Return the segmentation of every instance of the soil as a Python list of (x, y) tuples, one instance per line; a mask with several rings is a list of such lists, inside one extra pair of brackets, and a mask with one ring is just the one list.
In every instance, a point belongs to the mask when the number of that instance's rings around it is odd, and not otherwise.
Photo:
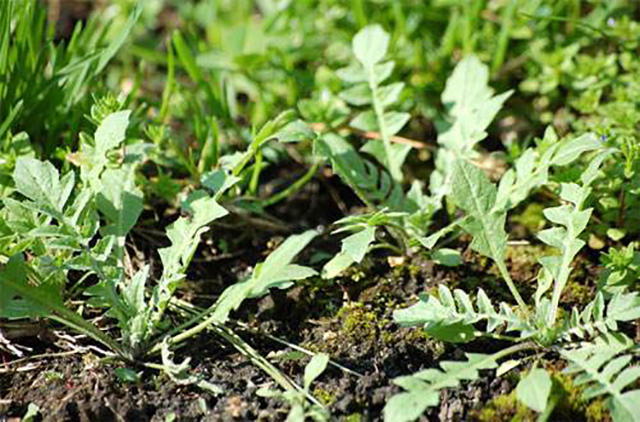
[[(233, 316), (249, 326), (233, 329), (285, 374), (300, 383), (307, 357), (266, 337), (269, 334), (313, 351), (329, 353), (334, 361), (360, 374), (354, 375), (330, 366), (312, 387), (313, 395), (325, 404), (337, 420), (354, 421), (380, 420), (385, 402), (399, 390), (390, 380), (435, 365), (441, 359), (463, 359), (463, 352), (488, 352), (505, 346), (496, 341), (476, 342), (459, 347), (444, 344), (429, 338), (419, 330), (399, 327), (392, 322), (392, 310), (414, 303), (418, 295), (444, 283), (452, 288), (462, 284), (468, 288), (482, 286), (497, 301), (509, 298), (508, 293), (487, 261), (466, 251), (464, 265), (454, 268), (441, 267), (419, 254), (392, 268), (385, 255), (373, 255), (342, 277), (330, 282), (317, 278), (308, 280), (287, 291), (277, 291), (259, 300), (251, 301)], [(147, 368), (129, 368), (141, 374), (139, 383), (125, 383), (115, 373), (123, 364), (103, 361), (93, 352), (31, 360), (19, 365), (0, 365), (0, 420), (19, 420), (31, 402), (39, 407), (42, 420), (93, 421), (218, 421), (245, 420), (280, 421), (286, 418), (288, 405), (276, 399), (259, 397), (256, 392), (260, 387), (278, 388), (274, 381), (223, 340), (210, 333), (204, 333), (176, 352), (175, 362), (190, 356), (192, 371), (221, 388), (223, 393), (217, 396), (194, 387), (178, 385), (160, 372)], [(283, 239), (280, 235), (257, 227), (247, 237), (246, 224), (240, 217), (239, 230), (232, 225), (212, 229), (195, 259), (187, 287), (180, 294), (197, 305), (208, 306), (228, 284), (247, 272)], [(515, 404), (512, 392), (518, 377), (515, 369), (512, 375), (496, 379), (493, 372), (487, 372), (481, 379), (444, 392), (439, 407), (431, 409), (422, 419), (448, 421), (477, 420), (535, 420), (533, 414)], [(280, 221), (288, 221), (295, 231), (311, 227), (327, 226), (340, 211), (329, 193), (333, 180), (313, 182), (288, 202), (274, 208), (273, 214)], [(532, 277), (539, 248), (514, 246), (509, 255), (510, 271), (527, 295), (533, 291)], [(568, 402), (552, 420), (594, 420), (585, 407)], [(593, 283), (597, 278), (595, 267), (585, 254), (579, 261), (581, 279)], [(137, 254), (153, 262), (149, 237), (134, 236)], [(23, 339), (39, 353), (61, 352), (58, 348), (43, 340)], [(319, 238), (315, 250), (332, 250), (325, 238)], [(291, 210), (306, 210), (296, 220)], [(554, 366), (554, 356), (547, 356), (548, 365)], [(311, 195), (318, 206), (308, 207)], [(307, 252), (300, 259), (307, 262), (311, 257)], [(345, 202), (356, 207), (352, 197)], [(465, 250), (464, 237), (458, 247)]]

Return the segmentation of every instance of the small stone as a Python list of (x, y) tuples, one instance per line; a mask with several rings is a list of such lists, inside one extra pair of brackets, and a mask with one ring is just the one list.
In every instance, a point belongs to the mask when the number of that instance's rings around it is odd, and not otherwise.
[(326, 331), (323, 335), (323, 341), (331, 341), (336, 339), (338, 334), (332, 331)]
[(393, 268), (404, 264), (406, 260), (406, 257), (402, 256), (392, 256), (387, 258), (387, 259), (389, 266)]

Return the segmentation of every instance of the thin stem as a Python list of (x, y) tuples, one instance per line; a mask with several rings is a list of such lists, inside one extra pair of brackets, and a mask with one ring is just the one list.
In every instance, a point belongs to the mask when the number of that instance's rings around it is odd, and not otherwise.
[[(246, 356), (257, 366), (271, 377), (285, 390), (294, 390), (304, 393), (308, 400), (320, 406), (323, 406), (318, 400), (282, 373), (273, 365), (263, 357), (252, 347), (230, 329), (216, 321), (214, 314), (210, 316), (192, 328), (170, 338), (170, 343), (175, 344), (179, 343), (208, 329), (213, 331), (231, 344), (242, 354)], [(202, 318), (204, 315), (213, 314), (215, 307), (214, 305), (191, 319), (189, 322)], [(149, 352), (150, 355), (161, 352), (161, 342), (158, 342)]]
[(281, 191), (262, 201), (263, 206), (266, 207), (273, 205), (277, 203), (300, 190), (305, 184), (309, 182), (316, 173), (320, 165), (319, 163), (315, 163), (315, 164), (308, 169), (308, 170), (302, 177), (285, 189)]
[(262, 149), (259, 149), (257, 153), (256, 153), (254, 166), (251, 179), (249, 185), (249, 193), (255, 195), (257, 191), (259, 182), (259, 177), (262, 169), (263, 153)]
[(537, 347), (535, 343), (530, 341), (528, 341), (523, 343), (517, 344), (504, 349), (492, 355), (495, 360), (498, 360), (510, 355), (526, 350), (534, 349)]
[(374, 72), (374, 67), (372, 66), (367, 68), (368, 80), (372, 98), (372, 102), (380, 133), (380, 137), (383, 143), (386, 159), (386, 165), (394, 181), (398, 182), (402, 180), (402, 175), (399, 170), (392, 166), (392, 154), (390, 138), (384, 112), (384, 108), (378, 96), (378, 86)]
[(516, 301), (520, 309), (528, 316), (529, 313), (528, 308), (525, 302), (519, 293), (503, 261), (495, 261), (500, 273), (503, 278)]
[(369, 247), (367, 253), (368, 253), (374, 250), (381, 249), (386, 249), (390, 250), (399, 255), (403, 255), (404, 251), (400, 248), (391, 244), (384, 242), (386, 243), (381, 243), (373, 245)]
[[(317, 354), (309, 350), (300, 346), (279, 338), (272, 335), (255, 329), (240, 321), (236, 321), (235, 324), (241, 328), (263, 336), (283, 345), (312, 357)], [(345, 372), (358, 377), (363, 377), (363, 375), (336, 362), (332, 360), (329, 360), (329, 364)]]

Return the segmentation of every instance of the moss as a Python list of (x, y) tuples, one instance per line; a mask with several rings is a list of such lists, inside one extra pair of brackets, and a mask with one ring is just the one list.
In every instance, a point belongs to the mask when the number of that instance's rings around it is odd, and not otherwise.
[(584, 284), (584, 282), (580, 283), (574, 279), (568, 282), (565, 287), (562, 294), (562, 301), (575, 304), (586, 304), (592, 299), (593, 295), (590, 287)]
[(599, 399), (587, 401), (582, 398), (583, 389), (579, 386), (575, 386), (571, 377), (561, 373), (556, 373), (554, 376), (554, 382), (559, 388), (563, 392), (564, 396), (555, 409), (554, 415), (562, 415), (574, 419), (578, 418), (591, 422), (609, 421), (610, 417), (604, 400)]
[(336, 318), (342, 321), (342, 330), (345, 335), (351, 338), (372, 340), (376, 337), (379, 322), (376, 313), (370, 310), (367, 310), (362, 303), (352, 303), (342, 307), (336, 315)]
[(494, 398), (481, 410), (472, 412), (473, 419), (481, 422), (510, 421), (517, 422), (532, 421), (536, 421), (536, 414), (516, 399), (515, 390), (510, 393), (498, 396)]
[(610, 415), (604, 400), (598, 399), (589, 404), (585, 411), (585, 416), (588, 422), (607, 421), (611, 419)]
[(326, 389), (320, 387), (316, 387), (313, 391), (313, 396), (319, 400), (323, 405), (328, 406), (332, 405), (336, 400), (335, 394), (331, 392)]
[(364, 419), (363, 418), (362, 414), (358, 413), (354, 413), (349, 415), (344, 419), (342, 420), (345, 422), (360, 422)]
[(545, 226), (545, 219), (543, 213), (544, 205), (539, 203), (533, 202), (527, 206), (521, 214), (513, 216), (512, 219), (515, 222), (520, 224), (525, 227), (530, 234), (536, 233)]

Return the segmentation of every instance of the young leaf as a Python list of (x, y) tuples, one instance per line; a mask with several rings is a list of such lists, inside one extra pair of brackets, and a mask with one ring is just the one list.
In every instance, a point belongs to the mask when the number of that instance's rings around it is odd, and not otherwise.
[(301, 280), (317, 274), (313, 269), (290, 263), (295, 257), (318, 233), (312, 229), (301, 234), (291, 236), (269, 255), (265, 261), (256, 265), (254, 272), (247, 280), (237, 283), (225, 289), (216, 303), (213, 315), (216, 321), (222, 323), (226, 322), (231, 311), (236, 310), (245, 299), (265, 295), (270, 288), (285, 288), (291, 285), (292, 281)]
[(396, 377), (393, 382), (408, 391), (393, 396), (387, 403), (384, 409), (384, 422), (403, 422), (415, 420), (429, 407), (436, 406), (439, 402), (440, 396), (439, 391), (444, 388), (456, 387), (464, 380), (473, 380), (478, 378), (480, 370), (497, 368), (496, 355), (473, 354), (468, 352), (466, 361), (444, 361), (439, 364), (442, 369), (426, 369), (409, 376)]
[(342, 252), (350, 256), (353, 261), (357, 263), (361, 262), (365, 255), (371, 243), (374, 241), (376, 228), (373, 226), (366, 226), (361, 230), (349, 236), (342, 241)]
[(451, 200), (460, 208), (467, 212), (470, 219), (461, 226), (473, 236), (471, 246), (475, 251), (496, 261), (502, 261), (506, 248), (507, 235), (504, 229), (506, 214), (500, 211), (493, 212), (496, 198), (496, 189), (483, 172), (474, 166), (458, 159), (453, 165)]
[(353, 105), (372, 105), (373, 110), (367, 110), (357, 115), (351, 122), (351, 126), (357, 129), (365, 131), (379, 131), (381, 142), (370, 142), (365, 145), (365, 150), (373, 155), (381, 164), (387, 168), (394, 181), (399, 182), (402, 178), (401, 168), (410, 147), (406, 145), (391, 144), (390, 137), (400, 131), (410, 118), (409, 113), (390, 111), (384, 109), (393, 104), (398, 98), (403, 87), (403, 83), (396, 83), (385, 86), (379, 84), (389, 76), (394, 64), (377, 65), (386, 55), (390, 36), (378, 25), (371, 25), (364, 28), (354, 37), (352, 45), (354, 54), (363, 68), (363, 72), (353, 71), (344, 71), (339, 73), (349, 82), (358, 84), (342, 92), (342, 97)]
[(595, 339), (592, 343), (584, 345), (577, 350), (571, 349), (562, 350), (561, 355), (571, 363), (563, 372), (577, 375), (574, 381), (575, 386), (584, 385), (583, 398), (587, 400), (604, 395), (608, 397), (607, 404), (615, 422), (640, 421), (640, 389), (629, 389), (640, 377), (640, 367), (631, 364), (632, 356), (624, 353), (634, 346), (634, 342), (621, 333), (615, 334), (606, 334)]
[(313, 381), (324, 372), (326, 368), (329, 361), (329, 355), (322, 353), (318, 353), (320, 354), (315, 354), (305, 368), (303, 380), (304, 389), (308, 391)]
[(119, 146), (124, 141), (126, 130), (128, 126), (131, 112), (130, 110), (124, 110), (115, 112), (106, 116), (97, 129), (94, 135), (96, 149), (96, 153), (100, 155), (104, 155), (110, 150)]
[(370, 25), (360, 30), (353, 39), (352, 46), (355, 56), (365, 69), (372, 69), (374, 65), (381, 61), (386, 54), (389, 43), (389, 36), (380, 25)]
[(520, 401), (530, 408), (538, 412), (543, 412), (547, 406), (547, 402), (551, 393), (552, 383), (551, 378), (546, 370), (538, 368), (531, 370), (526, 377), (522, 378), (518, 384), (516, 390), (516, 396)]
[[(575, 256), (586, 243), (579, 237), (587, 225), (591, 215), (592, 209), (584, 209), (583, 205), (592, 190), (586, 185), (580, 185), (573, 183), (561, 183), (560, 198), (569, 204), (548, 208), (543, 211), (545, 218), (558, 226), (538, 232), (538, 238), (543, 242), (560, 250), (561, 255), (546, 256), (539, 259), (540, 263), (553, 279), (554, 283), (550, 309), (547, 321), (550, 325), (554, 324), (561, 295), (572, 269), (571, 265)], [(568, 150), (572, 152), (563, 155), (580, 154), (582, 148), (571, 143)], [(602, 153), (593, 158), (598, 165), (602, 163)], [(594, 177), (590, 177), (584, 180), (591, 182)]]
[(486, 321), (485, 333), (490, 333), (503, 326), (506, 332), (513, 331), (520, 331), (524, 337), (533, 332), (533, 328), (513, 311), (510, 306), (505, 303), (500, 304), (497, 311), (487, 295), (481, 288), (477, 291), (476, 306), (464, 291), (457, 289), (452, 292), (444, 285), (440, 285), (438, 297), (432, 295), (421, 298), (420, 302), (405, 309), (395, 311), (393, 315), (395, 321), (399, 324), (405, 326), (423, 326), (429, 334), (441, 340), (451, 342), (467, 342), (474, 339), (476, 331), (473, 325), (481, 321)]
[(430, 177), (430, 187), (436, 203), (440, 204), (443, 197), (449, 193), (452, 183), (452, 165), (455, 160), (467, 160), (475, 158), (477, 154), (473, 147), (486, 136), (486, 129), (512, 91), (495, 96), (489, 85), (489, 69), (474, 56), (467, 56), (457, 64), (452, 74), (447, 80), (446, 86), (441, 98), (447, 112), (445, 119), (437, 123), (438, 133), (438, 143), (441, 147), (437, 152), (435, 162), (436, 168)]
[(496, 264), (501, 274), (518, 304), (521, 308), (526, 310), (526, 305), (510, 277), (504, 262), (504, 256), (506, 249), (507, 235), (504, 228), (506, 217), (506, 212), (495, 208), (497, 194), (496, 187), (490, 182), (485, 174), (474, 166), (462, 160), (457, 160), (453, 162), (452, 179), (452, 186), (450, 198), (457, 206), (467, 212), (467, 219), (463, 220), (460, 224), (463, 229), (472, 235), (471, 248), (481, 254), (490, 257)]
[(34, 202), (38, 209), (44, 212), (60, 215), (73, 187), (74, 181), (73, 173), (71, 172), (61, 181), (57, 169), (49, 162), (43, 162), (34, 158), (26, 157), (18, 157), (13, 176), (18, 192)]
[(106, 218), (110, 224), (102, 229), (105, 234), (112, 234), (122, 239), (134, 226), (142, 212), (143, 206), (142, 192), (136, 187), (134, 178), (133, 169), (108, 169), (104, 171), (100, 178), (101, 188), (96, 198), (96, 203), (99, 210)]

